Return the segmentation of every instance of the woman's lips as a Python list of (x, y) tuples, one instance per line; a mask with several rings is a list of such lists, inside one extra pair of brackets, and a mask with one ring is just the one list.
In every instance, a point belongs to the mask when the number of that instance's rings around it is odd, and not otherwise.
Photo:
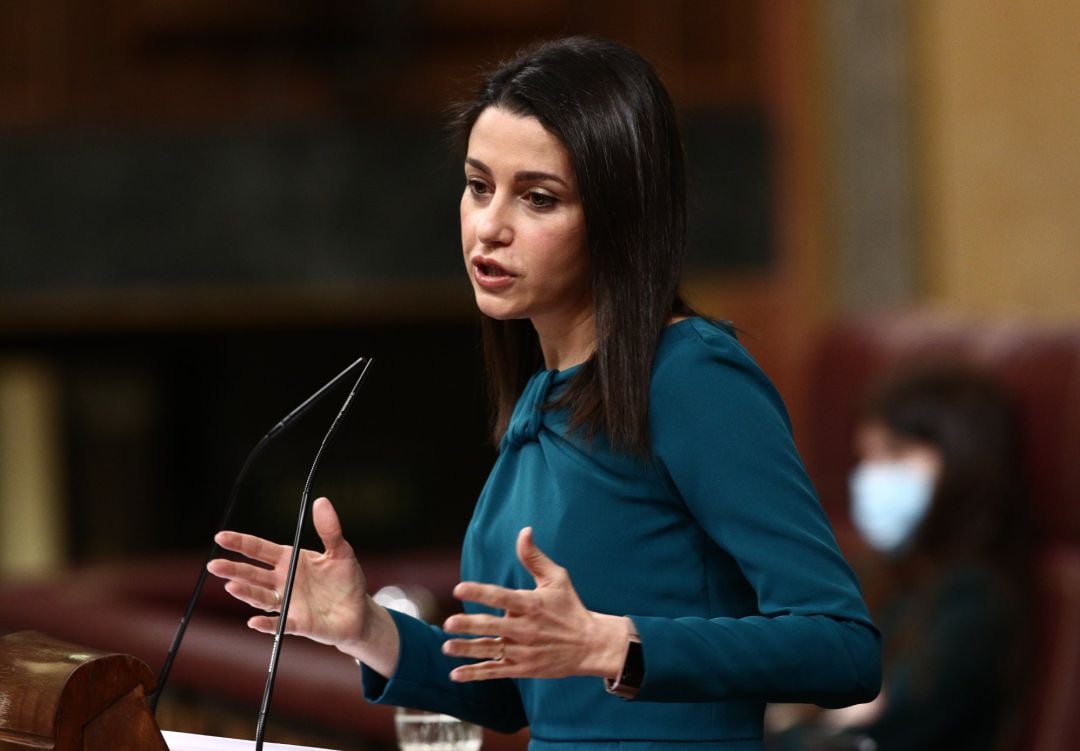
[(502, 289), (512, 284), (515, 276), (500, 265), (487, 259), (478, 258), (473, 260), (474, 278), (478, 285), (488, 290), (495, 290)]

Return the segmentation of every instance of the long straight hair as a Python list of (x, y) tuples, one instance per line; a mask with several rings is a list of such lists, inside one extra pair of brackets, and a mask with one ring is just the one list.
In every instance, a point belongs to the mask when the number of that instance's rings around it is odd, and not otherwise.
[[(671, 313), (691, 313), (677, 293), (685, 249), (686, 223), (686, 184), (683, 149), (673, 105), (653, 67), (637, 53), (616, 42), (586, 37), (570, 37), (527, 48), (486, 76), (475, 99), (457, 109), (453, 123), (460, 145), (466, 144), (473, 125), (484, 110), (494, 106), (518, 115), (534, 117), (566, 147), (578, 182), (585, 216), (595, 318), (596, 349), (550, 408), (569, 408), (571, 430), (583, 429), (590, 438), (603, 431), (613, 448), (642, 456), (649, 455), (648, 406), (650, 377), (655, 349)], [(528, 320), (497, 320), (480, 315), (493, 416), (493, 435), (497, 443), (507, 428), (513, 407), (530, 375), (544, 362), (535, 332)]]
[(926, 363), (900, 373), (880, 385), (865, 405), (865, 419), (880, 421), (893, 433), (936, 448), (942, 455), (942, 467), (928, 514), (916, 530), (907, 551), (908, 556), (934, 562), (936, 569), (964, 561), (979, 561), (1012, 571), (1026, 552), (1030, 527), (1024, 495), (1025, 477), (1016, 413), (1011, 398), (991, 376), (973, 367), (952, 363)]

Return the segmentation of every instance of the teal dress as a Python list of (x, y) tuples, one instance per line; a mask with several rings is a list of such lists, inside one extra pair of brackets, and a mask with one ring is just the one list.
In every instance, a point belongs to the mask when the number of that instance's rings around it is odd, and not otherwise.
[[(611, 450), (602, 435), (590, 442), (568, 431), (566, 412), (540, 409), (563, 389), (575, 370), (537, 372), (523, 391), (464, 540), (461, 578), (528, 590), (536, 584), (514, 555), (518, 530), (531, 524), (538, 547), (567, 569), (584, 605), (593, 611), (631, 616), (642, 638), (645, 681), (634, 701), (607, 694), (600, 678), (508, 679), (457, 684), (446, 676), (461, 660), (440, 653), (446, 632), (395, 612), (402, 645), (396, 672), (388, 680), (364, 668), (364, 693), (368, 700), (444, 712), (506, 732), (530, 725), (531, 749), (711, 749), (760, 751), (764, 705), (768, 701), (811, 702), (831, 707), (872, 700), (880, 684), (880, 638), (869, 617), (853, 573), (843, 559), (795, 449), (785, 408), (773, 386), (725, 327), (693, 317), (666, 328), (655, 356), (650, 397), (651, 459), (645, 460)], [(466, 603), (466, 612), (483, 612), (482, 606)]]

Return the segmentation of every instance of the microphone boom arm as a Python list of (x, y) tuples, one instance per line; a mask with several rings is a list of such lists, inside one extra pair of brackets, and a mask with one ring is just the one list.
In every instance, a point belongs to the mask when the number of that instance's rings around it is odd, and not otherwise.
[(288, 613), (299, 560), (301, 535), (314, 480), (324, 453), (337, 430), (340, 423), (351, 406), (356, 393), (368, 370), (368, 365), (365, 365), (335, 418), (326, 433), (313, 461), (302, 495), (288, 571), (281, 602), (278, 627), (275, 637), (255, 737), (255, 751), (262, 751), (266, 720), (272, 696), (283, 638), (285, 633)]
[[(342, 410), (331, 427), (331, 432), (340, 419), (364, 377), (372, 361), (369, 357), (360, 357), (343, 370), (280, 420), (256, 443), (246, 458), (232, 486), (224, 512), (218, 527), (218, 531), (226, 529), (234, 512), (240, 487), (254, 461), (262, 452), (272, 439), (292, 424), (349, 374), (362, 365), (362, 370)], [(208, 550), (193, 592), (187, 604), (158, 677), (156, 688), (148, 699), (151, 711), (155, 712), (193, 613), (209, 575), (207, 565), (220, 551), (213, 539)], [(320, 446), (319, 455), (323, 452)]]

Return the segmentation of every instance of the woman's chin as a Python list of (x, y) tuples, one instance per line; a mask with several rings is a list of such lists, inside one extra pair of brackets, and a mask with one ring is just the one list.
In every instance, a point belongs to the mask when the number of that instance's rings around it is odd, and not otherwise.
[(479, 312), (488, 317), (497, 320), (503, 321), (520, 319), (528, 317), (514, 306), (506, 304), (503, 300), (492, 300), (491, 297), (483, 292), (476, 293), (476, 304)]

